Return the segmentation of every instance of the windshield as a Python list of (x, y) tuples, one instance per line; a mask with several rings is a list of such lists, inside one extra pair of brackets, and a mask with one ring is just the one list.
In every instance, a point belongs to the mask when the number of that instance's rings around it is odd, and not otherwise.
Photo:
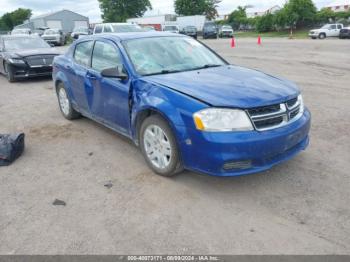
[(183, 37), (154, 37), (152, 38), (148, 38), (136, 39), (125, 41), (123, 43), (132, 63), (133, 63), (135, 70), (141, 75), (163, 74), (177, 72), (194, 70), (198, 69), (225, 65), (226, 63), (214, 53), (197, 41), (191, 38)]
[(112, 25), (114, 33), (115, 32), (120, 32), (118, 33), (129, 32), (142, 32), (143, 30), (140, 26), (136, 25)]
[(175, 26), (165, 26), (164, 29), (164, 31), (176, 31), (179, 29)]
[(230, 26), (223, 26), (222, 29), (225, 29), (232, 30), (232, 27)]
[(57, 30), (51, 29), (47, 29), (49, 30), (45, 30), (44, 34), (47, 35), (54, 35), (59, 34), (59, 31)]
[(329, 26), (331, 25), (327, 24), (323, 26), (322, 29), (329, 29), (331, 27)]
[(50, 48), (50, 45), (48, 44), (42, 39), (38, 37), (32, 37), (28, 38), (24, 37), (18, 37), (14, 38), (5, 38), (4, 41), (4, 46), (5, 50), (10, 51), (20, 50), (27, 49), (29, 49)]

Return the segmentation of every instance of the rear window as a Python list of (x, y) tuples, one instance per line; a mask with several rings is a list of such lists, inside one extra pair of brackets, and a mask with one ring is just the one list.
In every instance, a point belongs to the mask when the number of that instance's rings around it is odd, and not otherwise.
[(90, 66), (90, 59), (93, 45), (93, 41), (85, 41), (87, 42), (83, 42), (76, 45), (74, 55), (74, 59), (76, 62), (77, 63), (83, 66), (88, 67)]

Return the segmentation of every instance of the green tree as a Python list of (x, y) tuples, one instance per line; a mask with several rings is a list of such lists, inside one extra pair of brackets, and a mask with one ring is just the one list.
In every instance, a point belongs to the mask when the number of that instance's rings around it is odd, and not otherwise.
[(316, 17), (316, 21), (320, 23), (328, 23), (331, 18), (333, 22), (334, 21), (336, 17), (336, 13), (330, 9), (328, 8), (324, 8), (317, 12)]
[(232, 27), (236, 30), (238, 30), (239, 29), (241, 25), (247, 24), (247, 19), (246, 8), (241, 6), (237, 6), (239, 7), (231, 13), (228, 18), (227, 22), (231, 24)]
[(28, 9), (19, 8), (14, 11), (9, 13), (5, 13), (0, 19), (0, 29), (5, 31), (6, 30), (12, 30), (14, 26), (16, 26), (22, 23), (30, 18), (32, 14), (32, 10)]
[(218, 16), (218, 14), (217, 10), (218, 4), (223, 0), (175, 0), (174, 7), (175, 5), (175, 10), (176, 14), (185, 16), (198, 15), (204, 15), (209, 19), (213, 19)]
[(317, 10), (312, 0), (290, 0), (284, 5), (285, 19), (286, 23), (292, 28), (295, 27), (297, 28), (306, 26), (311, 24), (314, 22)]
[(149, 0), (99, 0), (100, 7), (102, 14), (102, 18), (104, 22), (125, 22), (127, 18), (137, 17), (141, 17), (149, 9), (153, 9)]
[(273, 31), (274, 29), (274, 15), (270, 13), (269, 13), (257, 18), (255, 26), (257, 31), (260, 32), (266, 32)]

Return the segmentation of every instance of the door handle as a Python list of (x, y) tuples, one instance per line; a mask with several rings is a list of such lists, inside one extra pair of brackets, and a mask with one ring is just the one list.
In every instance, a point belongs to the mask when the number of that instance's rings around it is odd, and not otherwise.
[(86, 77), (91, 80), (95, 80), (98, 78), (96, 76), (90, 73), (88, 73), (87, 72)]

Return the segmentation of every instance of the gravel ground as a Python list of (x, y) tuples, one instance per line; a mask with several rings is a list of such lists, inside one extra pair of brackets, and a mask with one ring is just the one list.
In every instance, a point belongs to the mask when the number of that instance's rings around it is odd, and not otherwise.
[[(350, 254), (350, 180), (349, 176), (350, 162), (350, 58), (348, 54), (350, 41), (329, 40), (323, 41), (275, 39), (263, 40), (263, 46), (258, 46), (255, 39), (237, 39), (237, 48), (230, 49), (230, 40), (207, 40), (207, 44), (217, 51), (230, 62), (285, 77), (298, 83), (303, 92), (305, 102), (313, 114), (310, 148), (292, 160), (263, 173), (243, 177), (227, 178), (217, 178), (186, 172), (174, 178), (163, 178), (153, 174), (147, 167), (139, 151), (129, 140), (85, 118), (72, 122), (66, 121), (60, 114), (50, 79), (37, 79), (10, 84), (0, 75), (0, 133), (25, 131), (27, 145), (25, 154), (11, 166), (0, 168), (0, 254), (130, 254), (134, 253), (159, 254), (171, 253), (252, 254)], [(55, 199), (64, 200), (67, 206), (56, 206), (52, 204)]]

